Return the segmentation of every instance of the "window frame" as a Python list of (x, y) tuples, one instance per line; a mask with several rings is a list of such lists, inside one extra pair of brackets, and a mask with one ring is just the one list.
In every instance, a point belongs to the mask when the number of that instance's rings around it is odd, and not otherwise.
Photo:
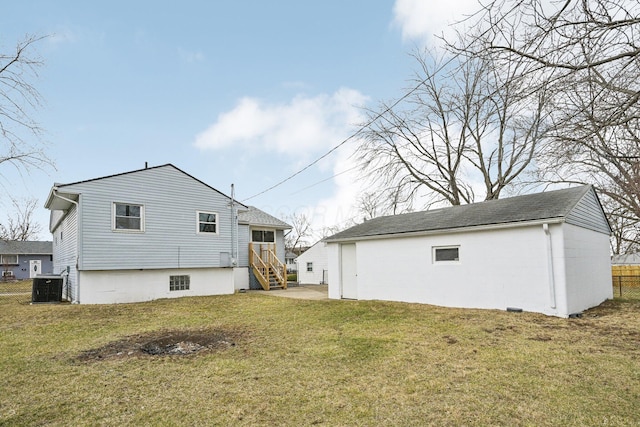
[(313, 262), (307, 262), (306, 265), (306, 271), (309, 272), (313, 272)]
[[(432, 246), (432, 260), (433, 264), (447, 264), (445, 265), (459, 264), (461, 263), (460, 258), (460, 245), (448, 245), (444, 246)], [(457, 258), (452, 260), (438, 260), (437, 253), (440, 250), (450, 250), (455, 248), (457, 251)]]
[[(218, 235), (219, 233), (220, 225), (219, 220), (220, 216), (217, 212), (200, 210), (196, 210), (196, 234), (201, 235)], [(215, 232), (205, 231), (201, 231), (200, 228), (201, 223), (200, 218), (200, 214), (213, 215), (216, 217), (214, 222), (203, 221), (202, 224), (215, 224)]]
[[(13, 265), (11, 266), (19, 265), (19, 256), (16, 254), (2, 254), (4, 255), (0, 255), (0, 265), (8, 265), (6, 266)], [(4, 257), (13, 257), (11, 262), (7, 262)], [(13, 260), (14, 258), (15, 260), (14, 262)]]
[(191, 290), (190, 289), (190, 275), (187, 274), (183, 275), (169, 275), (169, 292), (187, 291)]
[[(251, 242), (254, 243), (264, 243), (275, 244), (277, 239), (275, 234), (277, 234), (275, 229), (261, 228), (252, 228), (251, 231)], [(263, 241), (257, 241), (253, 239), (253, 233), (255, 232), (262, 232), (263, 234), (263, 238), (265, 232), (269, 232), (273, 233), (273, 241), (267, 241), (261, 240)]]
[[(124, 202), (118, 202), (114, 201), (112, 204), (112, 231), (120, 233), (145, 233), (145, 205), (140, 203)], [(138, 206), (140, 209), (140, 229), (117, 228), (116, 220), (117, 214), (117, 205)], [(62, 231), (60, 239), (62, 243)], [(132, 218), (137, 218), (135, 217), (129, 217)]]

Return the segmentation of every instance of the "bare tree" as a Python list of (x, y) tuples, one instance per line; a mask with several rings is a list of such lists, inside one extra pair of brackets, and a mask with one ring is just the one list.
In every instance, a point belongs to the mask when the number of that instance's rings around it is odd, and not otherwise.
[(635, 216), (631, 214), (618, 204), (610, 199), (604, 199), (604, 207), (608, 214), (609, 221), (612, 228), (611, 251), (615, 254), (624, 254), (633, 253), (638, 251), (638, 243), (640, 240), (640, 224)]
[(38, 75), (38, 68), (42, 66), (43, 62), (34, 52), (34, 45), (45, 37), (28, 36), (22, 41), (18, 42), (14, 50), (9, 53), (0, 53), (0, 164), (10, 164), (21, 172), (27, 171), (33, 167), (40, 168), (53, 165), (43, 150), (42, 129), (33, 117), (34, 112), (41, 107), (42, 99), (40, 94), (32, 82)]
[(311, 222), (305, 213), (294, 213), (291, 215), (286, 217), (286, 219), (293, 228), (285, 235), (285, 247), (287, 251), (295, 252), (297, 248), (300, 249), (300, 244), (309, 244), (305, 239), (312, 236)]
[[(640, 12), (637, 0), (567, 0), (549, 3), (542, 0), (498, 0), (488, 4), (461, 26), (476, 28), (464, 37), (448, 46), (453, 52), (471, 58), (493, 58), (504, 63), (528, 64), (524, 69), (530, 80), (529, 90), (534, 91), (542, 87), (550, 94), (549, 111), (552, 125), (537, 163), (540, 181), (550, 183), (593, 183), (605, 197), (609, 218), (618, 241), (613, 250), (624, 250), (621, 241), (638, 234), (615, 228), (627, 227), (640, 220)], [(640, 241), (635, 240), (636, 248), (640, 246)]]
[[(482, 200), (497, 199), (505, 188), (514, 185), (519, 177), (529, 168), (545, 131), (545, 114), (546, 92), (542, 90), (532, 93), (526, 89), (526, 80), (519, 63), (499, 63), (490, 58), (453, 56), (441, 62), (428, 53), (414, 55), (419, 65), (419, 70), (414, 80), (415, 87), (403, 103), (392, 108), (384, 104), (381, 109), (385, 113), (371, 123), (364, 132), (364, 141), (356, 151), (365, 176), (396, 204), (410, 207), (416, 199), (420, 197), (423, 206), (444, 202), (453, 205), (474, 202), (476, 191), (482, 191)], [(370, 112), (371, 119), (377, 116)]]
[(0, 239), (7, 241), (26, 241), (35, 239), (41, 231), (41, 225), (34, 220), (34, 212), (38, 205), (37, 199), (30, 199), (18, 200), (12, 199), (13, 212), (8, 215), (3, 223), (0, 223)]

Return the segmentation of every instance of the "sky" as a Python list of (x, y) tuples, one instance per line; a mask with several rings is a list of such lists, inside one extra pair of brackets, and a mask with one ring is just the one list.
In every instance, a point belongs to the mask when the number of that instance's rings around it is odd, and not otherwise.
[[(196, 1), (26, 1), (5, 3), (0, 19), (0, 52), (9, 52), (27, 35), (49, 36), (36, 44), (34, 53), (45, 61), (32, 81), (42, 96), (45, 104), (31, 115), (44, 129), (43, 143), (56, 168), (19, 173), (0, 164), (0, 190), (18, 198), (37, 198), (39, 206), (34, 218), (42, 226), (41, 240), (51, 240), (48, 230), (49, 212), (43, 207), (53, 183), (69, 183), (170, 163), (228, 195), (234, 183), (236, 199), (285, 220), (294, 213), (308, 215), (318, 238), (323, 227), (342, 226), (357, 217), (357, 198), (368, 186), (359, 177), (352, 155), (358, 139), (352, 139), (301, 173), (270, 190), (264, 191), (302, 170), (355, 133), (364, 119), (364, 109), (375, 109), (379, 101), (392, 101), (404, 95), (415, 67), (411, 52), (438, 42), (434, 35), (447, 31), (447, 23), (461, 19), (477, 7), (474, 0), (427, 1), (423, 0), (335, 0), (313, 1), (276, 0)], [(6, 197), (0, 197), (0, 222), (12, 209)]]

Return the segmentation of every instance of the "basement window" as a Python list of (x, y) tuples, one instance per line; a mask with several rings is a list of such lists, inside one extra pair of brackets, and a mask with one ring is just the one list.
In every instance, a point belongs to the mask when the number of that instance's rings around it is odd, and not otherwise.
[(449, 246), (445, 247), (433, 247), (433, 257), (434, 263), (455, 263), (460, 261), (459, 254), (459, 246)]
[(182, 291), (190, 289), (190, 275), (171, 275), (170, 278), (170, 291)]

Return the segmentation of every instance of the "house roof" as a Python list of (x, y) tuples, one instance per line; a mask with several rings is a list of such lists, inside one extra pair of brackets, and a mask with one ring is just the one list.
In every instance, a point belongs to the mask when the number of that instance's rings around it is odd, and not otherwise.
[(592, 191), (592, 186), (585, 185), (577, 187), (483, 202), (412, 213), (374, 218), (329, 237), (325, 241), (337, 241), (379, 236), (421, 232), (432, 232), (482, 226), (490, 226), (513, 223), (522, 223), (543, 220), (561, 220), (566, 217), (587, 192)]
[(0, 241), (0, 254), (23, 255), (49, 255), (53, 253), (53, 246), (51, 241)]
[(612, 258), (612, 265), (640, 265), (640, 253), (633, 253), (631, 254), (624, 254), (614, 255)]
[(290, 225), (279, 219), (253, 206), (249, 206), (248, 210), (238, 212), (238, 221), (241, 223), (249, 224), (253, 226), (260, 226), (284, 230), (293, 228)]
[[(131, 171), (80, 181), (64, 184), (55, 183), (52, 188), (45, 204), (45, 207), (52, 210), (66, 210), (73, 204), (68, 199), (77, 201), (77, 195), (73, 192), (65, 192), (64, 188), (69, 186), (91, 182), (110, 178), (152, 170), (156, 169), (169, 167), (174, 169), (229, 199), (231, 198), (220, 191), (182, 170), (171, 163), (152, 167), (148, 167)], [(242, 208), (246, 208), (246, 206), (236, 201), (236, 203)], [(62, 198), (55, 196), (57, 195), (62, 196)]]

